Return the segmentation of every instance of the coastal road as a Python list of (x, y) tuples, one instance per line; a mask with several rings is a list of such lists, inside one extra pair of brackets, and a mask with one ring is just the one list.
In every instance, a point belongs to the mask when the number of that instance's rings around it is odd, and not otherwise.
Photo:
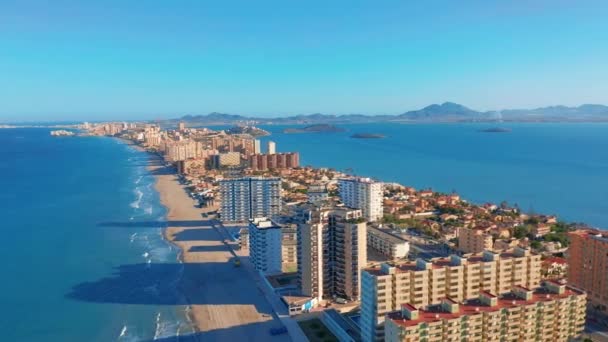
[(291, 341), (288, 334), (273, 336), (269, 334), (270, 328), (279, 328), (283, 326), (282, 322), (277, 318), (262, 289), (261, 290), (244, 267), (236, 267), (233, 263), (235, 256), (218, 231), (212, 226), (211, 222), (202, 220), (202, 210), (195, 207), (195, 203), (186, 193), (173, 174), (165, 174), (158, 172), (157, 188), (161, 195), (161, 200), (169, 210), (167, 217), (169, 227), (166, 231), (166, 237), (183, 250), (184, 271), (179, 286), (180, 291), (186, 298), (186, 302), (192, 306), (191, 315), (199, 331), (195, 334), (198, 341)]

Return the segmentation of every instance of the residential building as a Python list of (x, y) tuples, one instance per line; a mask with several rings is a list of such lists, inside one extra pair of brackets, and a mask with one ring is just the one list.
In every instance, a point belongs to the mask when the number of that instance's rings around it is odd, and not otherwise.
[(293, 270), (297, 269), (297, 227), (294, 225), (282, 226), (282, 266), (283, 270)]
[(608, 268), (608, 232), (604, 231), (587, 229), (581, 229), (569, 233), (570, 243), (567, 255), (568, 267), (568, 274), (567, 278), (569, 283), (586, 291), (590, 304), (594, 309), (608, 315), (608, 278), (605, 273)]
[(212, 168), (233, 167), (240, 166), (241, 160), (241, 154), (238, 152), (228, 152), (224, 153), (221, 153), (211, 156), (211, 164)]
[(221, 202), (220, 210), (221, 216), (221, 220), (225, 222), (244, 222), (257, 217), (267, 217), (272, 218), (280, 212), (281, 208), (281, 199), (280, 195), (281, 185), (281, 178), (248, 177), (235, 179), (221, 180), (219, 183)]
[(317, 204), (320, 204), (328, 199), (328, 195), (327, 188), (325, 184), (313, 184), (308, 187), (307, 195), (309, 204), (310, 203)]
[(366, 237), (366, 224), (360, 210), (339, 207), (325, 208), (314, 208), (306, 211), (306, 217), (304, 221), (298, 224), (298, 246), (297, 251), (299, 283), (303, 294), (320, 300), (335, 297), (351, 300), (358, 300), (360, 293), (360, 272), (367, 262)]
[(488, 233), (486, 229), (478, 228), (473, 229), (464, 228), (459, 229), (458, 244), (458, 250), (459, 250), (465, 253), (479, 253), (486, 250), (493, 250), (493, 240), (492, 235)]
[(390, 342), (413, 341), (499, 341), (546, 341), (567, 342), (579, 337), (584, 329), (586, 301), (586, 294), (579, 290), (559, 283), (548, 281), (542, 287), (532, 290), (522, 287), (515, 287), (512, 292), (498, 296), (482, 290), (478, 298), (460, 303), (445, 297), (439, 304), (422, 309), (410, 304), (403, 304), (400, 310), (388, 314), (385, 324), (385, 341)]
[(276, 152), (276, 143), (272, 141), (268, 141), (267, 144), (267, 154), (275, 154)]
[(523, 286), (529, 288), (539, 287), (541, 262), (540, 255), (534, 254), (527, 250), (519, 247), (507, 252), (497, 253), (489, 251), (463, 257), (453, 255), (448, 258), (436, 258), (429, 261), (420, 259), (413, 261), (392, 264), (384, 263), (378, 266), (367, 268), (362, 271), (361, 318), (361, 327), (364, 340), (369, 341), (382, 339), (384, 316), (388, 313), (399, 309), (402, 304), (411, 304), (418, 308), (439, 303), (442, 298), (449, 297), (457, 301), (476, 298), (482, 290), (497, 294), (507, 293), (515, 286)]
[(339, 180), (339, 191), (340, 199), (346, 206), (362, 210), (364, 216), (368, 221), (373, 222), (380, 220), (383, 216), (383, 187), (382, 183), (374, 181), (369, 178), (348, 178)]
[(392, 260), (408, 257), (409, 249), (409, 242), (385, 230), (373, 227), (368, 227), (367, 234), (367, 239), (368, 247)]
[(281, 227), (274, 223), (270, 219), (263, 217), (260, 217), (249, 220), (249, 246), (251, 262), (258, 271), (264, 274), (276, 274), (282, 272), (282, 232)]
[(254, 171), (265, 171), (271, 169), (284, 169), (295, 168), (299, 167), (299, 153), (295, 152), (296, 153), (264, 154), (254, 154), (249, 156), (249, 167)]
[(186, 127), (185, 123), (183, 122), (179, 122), (178, 126), (178, 130), (181, 132), (185, 131)]
[(261, 141), (259, 139), (255, 139), (254, 142), (254, 149), (253, 153), (256, 154), (260, 154), (261, 152)]

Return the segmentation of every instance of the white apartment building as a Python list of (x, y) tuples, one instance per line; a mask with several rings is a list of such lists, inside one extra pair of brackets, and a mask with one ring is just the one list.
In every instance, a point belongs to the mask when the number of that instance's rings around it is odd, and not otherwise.
[(251, 219), (259, 217), (267, 217), (271, 218), (279, 213), (281, 209), (281, 199), (280, 195), (281, 187), (281, 178), (248, 177), (242, 178), (224, 180), (220, 181), (220, 194), (221, 200), (220, 211), (221, 215), (220, 219), (224, 222), (245, 222)]
[(367, 234), (367, 241), (368, 247), (392, 260), (407, 257), (410, 247), (407, 241), (385, 230), (372, 227), (368, 227)]
[(364, 216), (368, 221), (373, 222), (380, 220), (383, 216), (383, 184), (380, 182), (376, 182), (369, 178), (346, 178), (339, 180), (339, 193), (341, 201), (348, 207), (354, 208), (362, 210)]
[(276, 154), (276, 143), (272, 141), (268, 141), (267, 144), (267, 154)]
[(282, 239), (283, 239), (281, 227), (277, 225), (267, 218), (262, 217), (260, 218), (255, 218), (249, 221), (249, 242), (250, 258), (252, 263), (259, 272), (266, 274), (277, 274), (282, 272)]

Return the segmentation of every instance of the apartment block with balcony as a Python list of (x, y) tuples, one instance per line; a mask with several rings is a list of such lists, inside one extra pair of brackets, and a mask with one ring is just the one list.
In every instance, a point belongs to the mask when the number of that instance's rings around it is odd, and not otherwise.
[(481, 292), (477, 298), (468, 300), (461, 303), (445, 297), (440, 303), (422, 309), (406, 303), (401, 305), (400, 310), (388, 314), (385, 323), (385, 342), (423, 341), (504, 341), (548, 341), (565, 342), (579, 337), (584, 328), (586, 300), (586, 293), (556, 282), (548, 281), (543, 286), (533, 290), (522, 287), (515, 287), (511, 292), (498, 296), (485, 291)]
[(221, 202), (220, 208), (221, 218), (222, 222), (246, 222), (251, 219), (259, 217), (266, 217), (271, 218), (279, 213), (281, 209), (281, 199), (280, 195), (281, 187), (281, 178), (249, 177), (247, 178), (227, 179), (219, 182)]
[(361, 327), (364, 340), (381, 340), (383, 335), (383, 324), (385, 314), (399, 309), (402, 304), (410, 304), (418, 308), (437, 303), (443, 298), (449, 297), (456, 301), (461, 301), (477, 297), (482, 290), (500, 294), (509, 292), (514, 286), (522, 286), (534, 289), (540, 285), (541, 256), (531, 253), (528, 249), (516, 248), (503, 253), (485, 252), (462, 257), (454, 255), (448, 258), (439, 258), (428, 260), (419, 259), (415, 262), (387, 263), (364, 269), (362, 273)]
[(249, 226), (249, 245), (251, 262), (258, 271), (264, 274), (277, 274), (282, 272), (282, 232), (281, 227), (265, 217), (250, 219)]
[(485, 250), (493, 250), (493, 240), (492, 236), (488, 233), (487, 229), (476, 228), (472, 229), (466, 228), (459, 229), (458, 244), (458, 250), (459, 250), (465, 253), (477, 253), (481, 252)]
[(405, 258), (409, 252), (409, 242), (385, 230), (373, 227), (368, 227), (367, 234), (367, 239), (368, 247), (388, 258), (391, 260)]
[(336, 297), (352, 300), (358, 300), (360, 295), (360, 273), (362, 268), (366, 266), (367, 259), (366, 238), (366, 224), (362, 216), (361, 210), (340, 207), (320, 208), (312, 205), (310, 210), (306, 209), (305, 219), (298, 224), (297, 235), (297, 257), (299, 281), (302, 294), (321, 300)]
[(373, 222), (381, 220), (383, 216), (383, 183), (375, 181), (369, 178), (345, 178), (339, 180), (339, 193), (340, 199), (347, 207), (361, 209), (365, 218), (369, 221)]
[(608, 314), (608, 278), (605, 273), (608, 268), (608, 233), (604, 231), (588, 229), (581, 229), (569, 233), (570, 244), (567, 257), (568, 267), (568, 273), (567, 278), (569, 283), (586, 291), (588, 295), (589, 303), (592, 308), (604, 314)]

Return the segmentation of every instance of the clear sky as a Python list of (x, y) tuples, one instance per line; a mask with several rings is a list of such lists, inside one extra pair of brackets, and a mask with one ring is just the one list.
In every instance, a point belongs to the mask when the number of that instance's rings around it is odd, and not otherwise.
[(608, 103), (608, 0), (527, 0), (523, 1), (461, 0), (289, 1), (120, 0), (52, 1), (3, 0), (0, 4), (0, 120), (149, 119), (213, 112), (268, 116), (322, 112), (329, 113), (397, 114), (438, 102), (452, 101), (480, 110), (531, 107), (560, 104)]

